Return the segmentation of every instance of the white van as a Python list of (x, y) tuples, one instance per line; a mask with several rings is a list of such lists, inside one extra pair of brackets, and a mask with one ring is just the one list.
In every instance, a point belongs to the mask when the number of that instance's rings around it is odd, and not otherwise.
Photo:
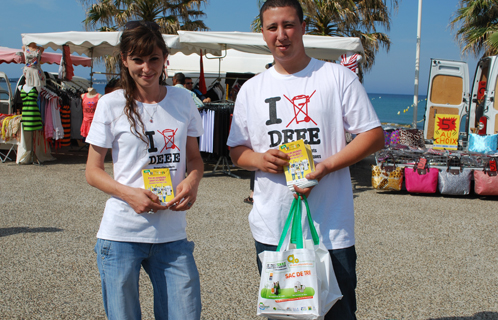
[(424, 137), (428, 143), (432, 143), (434, 134), (435, 118), (436, 114), (460, 114), (460, 141), (465, 143), (469, 133), (490, 134), (498, 133), (498, 103), (494, 98), (498, 83), (498, 66), (497, 62), (498, 56), (489, 56), (481, 59), (477, 66), (471, 90), (467, 63), (460, 61), (455, 61), (436, 59), (431, 59), (431, 63), (424, 126)]
[(0, 113), (5, 114), (11, 114), (12, 112), (12, 106), (14, 97), (13, 96), (11, 86), (9, 80), (7, 76), (4, 72), (0, 72)]

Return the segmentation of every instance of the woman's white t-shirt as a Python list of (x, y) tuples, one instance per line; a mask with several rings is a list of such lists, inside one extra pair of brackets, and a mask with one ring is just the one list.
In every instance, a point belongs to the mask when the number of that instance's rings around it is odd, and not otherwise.
[[(112, 148), (113, 174), (115, 180), (125, 185), (138, 188), (144, 188), (142, 169), (157, 168), (169, 168), (174, 189), (184, 179), (186, 170), (186, 145), (187, 137), (199, 137), (203, 132), (200, 115), (188, 92), (184, 90), (172, 87), (167, 87), (167, 93), (164, 99), (157, 104), (145, 104), (137, 102), (139, 113), (145, 126), (147, 144), (131, 132), (130, 123), (124, 112), (125, 98), (123, 89), (102, 96), (96, 109), (95, 114), (86, 142), (99, 147)], [(97, 237), (101, 239), (130, 242), (161, 243), (174, 241), (186, 238), (186, 212), (180, 212), (165, 210), (152, 214), (145, 213), (137, 214), (125, 201), (112, 196), (107, 202)]]

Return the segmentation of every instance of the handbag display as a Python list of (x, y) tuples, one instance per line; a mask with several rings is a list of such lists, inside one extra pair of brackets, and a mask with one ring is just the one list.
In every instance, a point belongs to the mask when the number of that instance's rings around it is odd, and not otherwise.
[(426, 159), (422, 157), (419, 161), (413, 168), (407, 167), (404, 168), (405, 184), (407, 191), (411, 193), (434, 193), (437, 191), (438, 183), (438, 176), (439, 170), (436, 168), (428, 168), (426, 164)]
[(488, 135), (481, 135), (473, 133), (469, 134), (468, 147), (468, 152), (488, 153), (492, 153), (497, 151), (498, 145), (498, 134)]
[[(300, 195), (298, 199), (294, 199), (277, 247), (277, 251), (264, 251), (259, 254), (262, 265), (261, 277), (258, 298), (257, 315), (274, 319), (322, 319), (336, 301), (343, 298), (336, 280), (329, 252), (320, 240), (313, 223), (306, 197)], [(302, 208), (301, 201), (305, 203), (307, 219), (312, 238), (304, 240), (301, 221), (302, 215)], [(292, 231), (289, 237), (289, 227)]]
[(392, 157), (393, 165), (387, 165), (383, 162), (379, 165), (372, 165), (372, 188), (379, 190), (385, 190), (400, 191), (402, 187), (403, 179), (403, 169), (396, 166), (394, 157)]
[(484, 168), (484, 170), (474, 170), (474, 190), (476, 194), (481, 195), (498, 195), (498, 177), (496, 167), (496, 161), (494, 157), (488, 164), (488, 168)]
[(460, 162), (459, 158), (453, 157), (448, 157), (447, 165), (447, 169), (439, 171), (438, 184), (438, 189), (441, 194), (450, 195), (466, 195), (470, 194), (472, 174), (472, 170), (468, 168), (463, 169), (461, 166), (457, 169), (450, 169), (450, 164), (452, 160)]
[(410, 147), (417, 148), (425, 149), (425, 141), (423, 135), (423, 131), (418, 129), (400, 129), (399, 132), (400, 137), (399, 140), (400, 140), (399, 144), (406, 145)]
[(400, 136), (399, 129), (394, 129), (396, 130), (391, 131), (389, 137), (389, 145), (395, 145), (400, 144)]

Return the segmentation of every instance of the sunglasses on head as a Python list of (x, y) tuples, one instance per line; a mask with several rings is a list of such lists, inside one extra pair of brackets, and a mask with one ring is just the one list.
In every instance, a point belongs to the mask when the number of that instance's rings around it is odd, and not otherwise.
[(127, 22), (124, 26), (124, 30), (131, 30), (136, 28), (140, 26), (144, 26), (155, 31), (159, 30), (160, 27), (159, 26), (156, 22), (150, 21), (145, 21), (141, 20), (143, 21), (131, 21)]

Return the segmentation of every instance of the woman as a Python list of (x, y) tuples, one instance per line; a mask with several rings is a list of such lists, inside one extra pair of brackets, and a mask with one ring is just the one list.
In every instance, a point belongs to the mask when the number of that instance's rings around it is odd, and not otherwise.
[[(121, 37), (120, 48), (121, 89), (103, 96), (99, 101), (87, 140), (90, 145), (86, 170), (86, 177), (89, 184), (111, 195), (107, 202), (99, 230), (95, 249), (101, 278), (104, 306), (108, 319), (141, 319), (138, 282), (141, 265), (148, 274), (154, 288), (154, 311), (156, 319), (199, 319), (201, 309), (199, 276), (193, 256), (194, 245), (186, 239), (186, 211), (195, 203), (199, 183), (203, 173), (203, 164), (199, 151), (196, 138), (203, 133), (201, 119), (189, 93), (181, 89), (163, 86), (165, 75), (164, 67), (168, 51), (156, 23), (134, 21), (127, 23)], [(144, 188), (142, 169), (169, 168), (175, 193), (174, 199), (167, 203), (161, 203), (157, 195)], [(104, 160), (108, 148), (112, 148), (114, 179), (104, 171)]]

